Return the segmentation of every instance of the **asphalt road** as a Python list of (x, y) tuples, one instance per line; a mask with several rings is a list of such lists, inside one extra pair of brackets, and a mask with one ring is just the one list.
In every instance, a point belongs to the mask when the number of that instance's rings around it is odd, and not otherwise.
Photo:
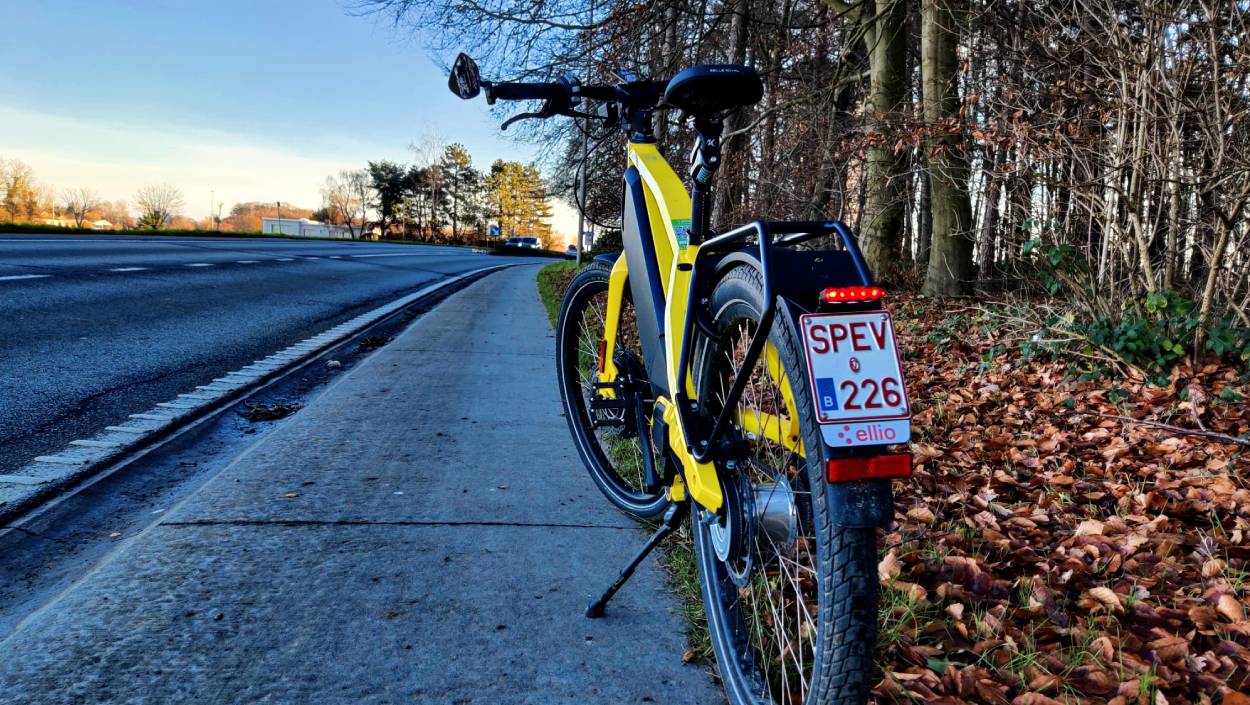
[(9, 472), (41, 454), (48, 453), (234, 369), (446, 276), (508, 261), (459, 248), (355, 242), (113, 236), (0, 235), (0, 473)]

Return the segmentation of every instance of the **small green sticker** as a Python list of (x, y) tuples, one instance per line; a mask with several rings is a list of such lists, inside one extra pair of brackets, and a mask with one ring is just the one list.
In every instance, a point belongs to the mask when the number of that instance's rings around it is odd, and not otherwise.
[(671, 221), (676, 238), (677, 243), (679, 250), (684, 250), (688, 248), (689, 235), (689, 231), (691, 224), (691, 219), (672, 219)]

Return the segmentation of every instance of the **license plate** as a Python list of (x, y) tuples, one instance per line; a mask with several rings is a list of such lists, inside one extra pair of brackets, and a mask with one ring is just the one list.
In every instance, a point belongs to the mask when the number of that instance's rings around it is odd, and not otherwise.
[(832, 447), (898, 444), (910, 440), (910, 410), (896, 345), (893, 323), (889, 314), (883, 310), (840, 314), (807, 314), (800, 318), (804, 346), (818, 418), (825, 442)]

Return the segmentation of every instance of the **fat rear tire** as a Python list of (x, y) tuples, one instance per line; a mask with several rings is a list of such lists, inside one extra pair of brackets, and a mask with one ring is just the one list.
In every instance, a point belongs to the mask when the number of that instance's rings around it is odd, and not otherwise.
[[(769, 335), (791, 383), (807, 458), (799, 474), (813, 490), (801, 513), (815, 546), (814, 565), (816, 576), (816, 635), (812, 642), (812, 665), (804, 705), (864, 705), (868, 700), (874, 677), (878, 601), (876, 529), (838, 528), (833, 523), (822, 470), (826, 459), (796, 327), (783, 310), (778, 312)], [(692, 512), (692, 526), (702, 594), (712, 642), (726, 694), (734, 705), (791, 705), (798, 698), (777, 697), (777, 688), (769, 685), (758, 666), (751, 642), (746, 601), (714, 551), (708, 526)], [(741, 267), (730, 271), (717, 285), (711, 297), (711, 314), (719, 331), (745, 320), (758, 322), (763, 308), (761, 278), (753, 268)], [(699, 358), (701, 406), (709, 404), (708, 354), (715, 354), (716, 342), (703, 345)]]

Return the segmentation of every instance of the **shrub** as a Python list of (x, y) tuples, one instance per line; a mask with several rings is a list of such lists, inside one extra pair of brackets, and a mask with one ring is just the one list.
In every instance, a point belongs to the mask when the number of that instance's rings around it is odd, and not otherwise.
[[(1044, 322), (1045, 326), (1059, 333), (1076, 336), (1132, 365), (1150, 370), (1164, 370), (1188, 356), (1192, 341), (1196, 340), (1199, 326), (1198, 305), (1175, 290), (1150, 293), (1144, 297), (1126, 299), (1117, 309), (1112, 297), (1099, 290), (1085, 260), (1077, 256), (1074, 247), (1064, 244), (1047, 244), (1035, 239), (1025, 244), (1025, 255), (1032, 255), (1045, 286), (1052, 295), (1069, 294), (1079, 305), (1076, 312), (1052, 317)], [(1226, 315), (1210, 317), (1200, 351), (1229, 360), (1250, 361), (1250, 329)]]

